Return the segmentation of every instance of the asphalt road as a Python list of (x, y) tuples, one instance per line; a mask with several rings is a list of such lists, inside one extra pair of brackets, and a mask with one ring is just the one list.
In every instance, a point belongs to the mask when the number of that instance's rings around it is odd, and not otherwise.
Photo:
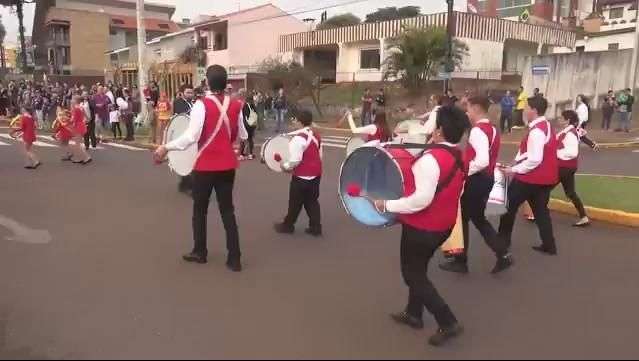
[[(371, 230), (352, 222), (340, 207), (336, 193), (337, 170), (344, 151), (338, 148), (326, 149), (321, 201), (325, 238), (313, 239), (300, 232), (294, 236), (274, 235), (271, 225), (283, 215), (287, 203), (288, 177), (268, 172), (259, 162), (244, 163), (238, 174), (235, 197), (246, 271), (235, 275), (224, 269), (225, 256), (219, 216), (212, 205), (209, 223), (210, 261), (205, 267), (181, 263), (180, 255), (190, 249), (190, 199), (176, 192), (176, 180), (164, 166), (153, 166), (147, 152), (108, 148), (94, 153), (95, 163), (87, 167), (60, 164), (56, 148), (38, 148), (45, 163), (37, 172), (24, 171), (14, 148), (0, 146), (0, 214), (28, 228), (49, 231), (50, 243), (32, 244), (10, 239), (16, 227), (0, 228), (0, 358), (197, 358), (319, 359), (323, 358), (422, 359), (490, 359), (531, 358), (636, 359), (639, 355), (636, 303), (639, 298), (639, 244), (636, 230), (599, 224), (585, 231), (570, 228), (571, 218), (554, 216), (560, 256), (556, 258), (541, 257), (530, 250), (538, 238), (534, 225), (519, 223), (515, 229), (514, 252), (517, 267), (497, 278), (487, 274), (494, 263), (486, 246), (477, 241), (471, 252), (472, 275), (464, 277), (442, 273), (431, 264), (432, 279), (467, 328), (467, 334), (440, 350), (427, 347), (426, 338), (436, 326), (431, 318), (426, 318), (427, 331), (417, 332), (399, 327), (390, 321), (388, 314), (403, 308), (407, 293), (399, 274), (399, 228)], [(297, 229), (304, 229), (306, 219), (303, 215)]]

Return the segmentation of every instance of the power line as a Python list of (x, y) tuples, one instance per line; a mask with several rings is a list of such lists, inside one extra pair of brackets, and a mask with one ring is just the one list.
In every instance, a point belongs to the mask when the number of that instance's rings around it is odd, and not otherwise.
[(338, 7), (352, 5), (367, 2), (371, 0), (352, 0), (345, 2), (336, 4), (329, 6), (325, 6), (317, 8), (307, 10), (292, 12), (288, 12), (284, 14), (277, 15), (261, 18), (251, 20), (243, 22), (233, 24), (230, 26), (240, 26), (263, 21), (285, 17), (297, 15), (312, 12), (320, 11)]

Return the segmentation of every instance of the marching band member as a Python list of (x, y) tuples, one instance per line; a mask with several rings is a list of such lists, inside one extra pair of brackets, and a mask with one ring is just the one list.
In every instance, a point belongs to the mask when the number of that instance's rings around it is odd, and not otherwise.
[(460, 198), (465, 178), (465, 168), (462, 153), (457, 146), (469, 126), (467, 116), (458, 108), (446, 106), (439, 109), (436, 130), (433, 134), (433, 142), (437, 145), (432, 149), (428, 150), (413, 163), (412, 170), (415, 179), (407, 179), (405, 197), (395, 200), (374, 200), (375, 207), (381, 212), (397, 213), (402, 224), (401, 249), (401, 269), (403, 278), (409, 289), (408, 305), (403, 312), (391, 316), (397, 322), (415, 329), (420, 329), (424, 327), (422, 318), (424, 306), (434, 316), (439, 326), (437, 333), (430, 337), (429, 343), (434, 346), (439, 346), (461, 334), (463, 330), (450, 308), (439, 294), (427, 276), (428, 264), (436, 251), (449, 237), (456, 223)]
[(72, 146), (73, 152), (76, 158), (81, 158), (78, 160), (74, 160), (73, 163), (78, 164), (86, 165), (92, 162), (92, 160), (83, 144), (85, 135), (88, 129), (85, 119), (85, 113), (81, 104), (82, 100), (80, 96), (73, 96), (71, 103), (71, 116), (70, 125), (72, 128), (72, 138), (74, 142)]
[(508, 194), (508, 213), (501, 217), (499, 232), (500, 239), (504, 242), (503, 247), (509, 250), (512, 240), (512, 232), (517, 211), (522, 203), (528, 201), (532, 207), (543, 245), (533, 247), (534, 250), (547, 255), (557, 255), (557, 250), (550, 213), (548, 206), (551, 192), (559, 179), (557, 152), (557, 141), (552, 126), (545, 116), (548, 104), (546, 99), (540, 96), (535, 96), (528, 99), (525, 111), (525, 118), (529, 120), (528, 126), (529, 131), (522, 141), (515, 161), (516, 165), (504, 169), (505, 174), (514, 177), (509, 187)]
[[(571, 201), (579, 214), (580, 220), (573, 226), (578, 227), (585, 227), (590, 225), (590, 221), (585, 210), (584, 206), (575, 189), (575, 175), (578, 169), (579, 151), (579, 146), (581, 137), (579, 131), (581, 120), (577, 113), (571, 110), (567, 110), (562, 113), (563, 122), (569, 124), (562, 132), (558, 133), (557, 138), (559, 144), (557, 154), (559, 165), (559, 178), (566, 195)], [(584, 136), (583, 142), (591, 145), (592, 148), (597, 148), (595, 144)]]
[(67, 113), (62, 106), (58, 106), (56, 110), (56, 118), (54, 122), (52, 127), (55, 135), (54, 134), (55, 139), (59, 141), (62, 147), (65, 151), (65, 155), (60, 159), (63, 161), (72, 161), (73, 155), (73, 151), (70, 146), (70, 141), (72, 137), (72, 133), (69, 127), (69, 117)]
[(461, 205), (464, 247), (463, 253), (456, 256), (448, 262), (439, 266), (445, 271), (468, 274), (469, 225), (471, 220), (487, 244), (497, 256), (497, 263), (492, 272), (497, 273), (502, 271), (511, 266), (512, 261), (505, 253), (497, 239), (497, 233), (485, 216), (485, 212), (491, 191), (494, 185), (494, 174), (499, 154), (501, 140), (498, 131), (488, 118), (488, 112), (490, 104), (489, 99), (483, 96), (475, 96), (467, 99), (468, 109), (467, 113), (473, 126), (470, 132), (469, 141), (466, 151), (466, 160), (469, 165), (468, 175), (461, 201)]
[(355, 124), (352, 114), (349, 112), (347, 115), (347, 119), (351, 130), (353, 134), (358, 134), (367, 136), (363, 139), (367, 142), (378, 141), (384, 143), (392, 140), (393, 136), (388, 125), (385, 112), (379, 112), (375, 114), (373, 124), (366, 125), (358, 128)]
[(290, 160), (281, 164), (282, 170), (292, 173), (289, 195), (289, 203), (288, 212), (283, 222), (275, 225), (275, 229), (277, 233), (294, 234), (295, 224), (303, 206), (309, 218), (309, 228), (305, 230), (307, 234), (318, 237), (322, 235), (321, 216), (319, 199), (322, 170), (322, 148), (320, 135), (311, 128), (313, 119), (311, 111), (302, 111), (296, 116), (303, 128), (289, 134), (294, 135), (289, 145)]
[(242, 269), (239, 235), (233, 202), (233, 192), (236, 170), (240, 165), (232, 147), (238, 137), (243, 140), (249, 138), (243, 124), (242, 101), (232, 100), (224, 94), (228, 79), (227, 70), (218, 64), (207, 68), (207, 78), (211, 93), (196, 102), (191, 112), (189, 127), (181, 137), (165, 145), (158, 147), (154, 154), (156, 162), (165, 158), (168, 151), (184, 150), (198, 141), (200, 152), (192, 172), (193, 190), (193, 228), (194, 246), (193, 251), (182, 258), (186, 261), (202, 264), (207, 263), (207, 216), (211, 193), (215, 190), (222, 220), (226, 233), (228, 255), (226, 265), (229, 270), (239, 273)]
[(10, 132), (10, 135), (15, 138), (18, 132), (21, 132), (23, 149), (25, 156), (26, 165), (23, 167), (26, 169), (35, 170), (42, 164), (33, 150), (33, 144), (36, 140), (36, 122), (31, 114), (31, 110), (28, 105), (23, 105), (21, 109), (22, 114), (20, 118), (20, 126), (12, 128)]

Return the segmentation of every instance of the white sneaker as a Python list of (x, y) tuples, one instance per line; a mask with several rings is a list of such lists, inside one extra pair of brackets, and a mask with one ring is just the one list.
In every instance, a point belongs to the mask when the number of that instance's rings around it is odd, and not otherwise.
[(576, 227), (586, 227), (590, 225), (590, 221), (588, 217), (585, 217), (581, 219), (572, 226)]

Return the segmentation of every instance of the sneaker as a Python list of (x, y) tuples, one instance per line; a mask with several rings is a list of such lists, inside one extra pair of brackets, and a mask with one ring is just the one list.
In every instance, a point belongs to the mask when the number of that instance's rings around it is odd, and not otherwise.
[(226, 264), (226, 266), (229, 270), (233, 272), (238, 273), (242, 271), (242, 265), (240, 260), (238, 259), (236, 260), (228, 260)]
[(497, 261), (495, 266), (491, 272), (494, 275), (502, 272), (510, 268), (514, 265), (514, 260), (513, 262), (512, 256), (508, 255), (509, 256), (500, 257)]
[(573, 225), (573, 227), (587, 227), (591, 225), (590, 221), (588, 217), (581, 218), (578, 222)]
[(277, 233), (284, 234), (292, 234), (295, 232), (295, 228), (294, 226), (290, 226), (283, 223), (278, 223), (274, 225), (274, 228)]
[(420, 330), (424, 328), (423, 320), (410, 315), (406, 312), (402, 312), (390, 315), (391, 319), (395, 321), (396, 323), (407, 326), (416, 330)]
[(457, 260), (459, 259), (452, 258), (446, 262), (439, 265), (439, 268), (444, 271), (454, 273), (462, 274), (466, 274), (470, 273), (468, 268), (467, 263)]
[(238, 158), (239, 161), (244, 161), (246, 158), (244, 156), (240, 155)]
[(183, 260), (190, 263), (205, 264), (207, 263), (207, 257), (206, 257), (193, 252), (183, 256)]
[(450, 327), (444, 328), (440, 328), (437, 333), (429, 338), (428, 343), (432, 346), (437, 347), (441, 346), (452, 339), (460, 336), (464, 331), (463, 327), (458, 323)]
[(254, 160), (254, 154), (253, 156), (252, 154), (248, 156), (248, 160)]

